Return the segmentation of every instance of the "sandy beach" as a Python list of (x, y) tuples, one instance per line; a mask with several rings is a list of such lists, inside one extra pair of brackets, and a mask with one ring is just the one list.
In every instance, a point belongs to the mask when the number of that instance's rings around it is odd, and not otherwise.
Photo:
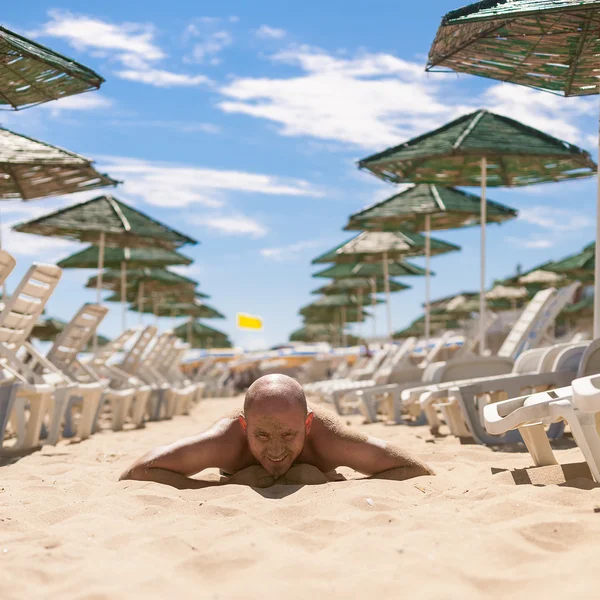
[[(90, 600), (122, 598), (400, 598), (527, 598), (553, 595), (568, 589), (568, 598), (589, 598), (599, 582), (597, 540), (600, 533), (600, 488), (585, 476), (585, 468), (557, 469), (516, 470), (531, 464), (526, 452), (500, 452), (473, 445), (462, 445), (454, 438), (433, 440), (425, 427), (362, 425), (360, 416), (346, 419), (376, 436), (402, 444), (433, 466), (438, 475), (404, 482), (363, 480), (359, 474), (340, 469), (347, 480), (316, 486), (275, 486), (262, 491), (237, 485), (180, 491), (152, 483), (116, 481), (121, 471), (146, 449), (200, 431), (221, 415), (239, 404), (241, 399), (208, 399), (196, 407), (190, 417), (178, 417), (168, 422), (150, 423), (144, 430), (101, 433), (82, 443), (63, 442), (16, 460), (4, 461), (0, 470), (0, 598), (10, 600), (36, 597)], [(556, 453), (562, 463), (580, 463), (578, 448), (565, 448)], [(217, 472), (203, 474), (202, 478), (218, 480)]]

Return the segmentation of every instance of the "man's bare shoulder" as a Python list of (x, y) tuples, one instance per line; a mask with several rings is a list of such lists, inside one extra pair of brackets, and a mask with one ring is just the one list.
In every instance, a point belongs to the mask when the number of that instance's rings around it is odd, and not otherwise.
[(316, 406), (309, 406), (310, 410), (313, 412), (314, 416), (311, 432), (311, 436), (316, 441), (320, 439), (328, 441), (338, 440), (351, 441), (366, 441), (368, 436), (356, 430), (349, 427), (336, 415), (330, 411), (322, 407)]

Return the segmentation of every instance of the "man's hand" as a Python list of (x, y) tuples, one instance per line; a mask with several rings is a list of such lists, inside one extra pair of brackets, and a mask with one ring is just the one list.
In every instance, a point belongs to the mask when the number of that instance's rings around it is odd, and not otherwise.
[(222, 483), (236, 484), (259, 488), (264, 488), (272, 486), (275, 482), (275, 478), (271, 475), (260, 465), (254, 465), (238, 472)]
[(299, 464), (293, 466), (283, 475), (277, 479), (276, 484), (302, 485), (317, 485), (327, 483), (329, 482), (329, 478), (316, 467), (306, 464)]

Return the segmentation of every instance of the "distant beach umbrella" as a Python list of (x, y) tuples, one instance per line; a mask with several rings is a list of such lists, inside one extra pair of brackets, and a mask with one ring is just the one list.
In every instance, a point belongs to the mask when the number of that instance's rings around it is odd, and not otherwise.
[(547, 271), (564, 276), (571, 279), (586, 281), (593, 281), (596, 264), (596, 243), (594, 242), (585, 247), (581, 252), (569, 256), (559, 261), (554, 261), (547, 266)]
[(196, 320), (192, 319), (191, 320), (175, 328), (173, 331), (176, 336), (186, 341), (190, 344), (192, 348), (209, 348), (213, 347), (230, 348), (232, 344), (227, 335), (220, 331), (212, 328)]

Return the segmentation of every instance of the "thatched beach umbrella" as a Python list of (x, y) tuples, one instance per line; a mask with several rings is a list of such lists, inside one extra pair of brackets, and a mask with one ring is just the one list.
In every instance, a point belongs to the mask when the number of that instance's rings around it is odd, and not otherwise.
[[(333, 262), (340, 264), (361, 262), (366, 263), (378, 262), (382, 264), (384, 284), (389, 281), (389, 261), (400, 259), (407, 256), (416, 256), (424, 254), (427, 246), (431, 254), (436, 255), (461, 249), (457, 246), (415, 233), (393, 231), (395, 232), (375, 232), (367, 231), (327, 252), (313, 260), (312, 263)], [(390, 292), (387, 284), (385, 289), (387, 309), (387, 319), (388, 337), (392, 334)]]
[(15, 226), (15, 231), (53, 237), (60, 237), (83, 242), (90, 242), (98, 245), (98, 269), (97, 302), (101, 302), (102, 276), (104, 261), (105, 247), (120, 247), (135, 248), (151, 246), (164, 248), (170, 250), (186, 244), (198, 244), (195, 240), (155, 220), (112, 196), (105, 195), (48, 214), (41, 217)]
[(489, 301), (510, 300), (513, 309), (515, 309), (518, 300), (523, 300), (529, 297), (529, 293), (525, 287), (521, 286), (516, 287), (514, 286), (496, 285), (491, 290), (486, 293), (485, 298)]
[[(140, 313), (140, 323), (144, 306), (151, 305), (153, 313), (158, 317), (158, 309), (162, 301), (191, 301), (196, 297), (201, 295), (195, 290), (199, 282), (164, 268), (148, 268), (137, 268), (129, 272), (129, 279), (125, 295), (119, 292), (106, 301), (121, 301), (125, 299), (130, 302), (136, 302), (142, 309)], [(103, 275), (101, 285), (107, 289), (117, 289), (119, 281), (122, 281), (121, 272), (115, 270), (107, 269)], [(90, 278), (85, 287), (99, 286), (98, 278)], [(147, 305), (146, 300), (150, 301)]]
[(188, 302), (167, 302), (163, 299), (155, 310), (149, 306), (140, 306), (135, 302), (130, 306), (131, 310), (141, 312), (150, 313), (160, 317), (173, 317), (188, 316), (196, 318), (201, 318), (210, 319), (217, 318), (221, 319), (226, 317), (224, 315), (198, 298)]
[(108, 186), (115, 186), (118, 182), (96, 171), (91, 160), (83, 156), (0, 127), (0, 199), (7, 200), (17, 199), (29, 200), (90, 190)]
[(38, 43), (17, 34), (0, 25), (0, 107), (9, 107), (16, 110), (92, 90), (99, 89), (104, 80), (101, 76), (83, 65)]
[[(355, 293), (358, 297), (361, 293), (364, 295), (374, 293), (379, 293), (385, 291), (385, 284), (383, 278), (350, 278), (346, 279), (338, 279), (310, 292), (313, 294), (321, 294), (328, 295), (344, 293)], [(389, 287), (391, 292), (410, 290), (411, 287), (390, 278)], [(373, 279), (375, 279), (375, 288), (373, 288)]]
[[(478, 2), (445, 14), (430, 51), (427, 70), (434, 71), (439, 67), (521, 85), (565, 96), (581, 96), (599, 94), (598, 69), (598, 57), (600, 53), (600, 38), (598, 31), (600, 24), (600, 2), (592, 0), (489, 0), (485, 2)], [(594, 338), (600, 337), (600, 245), (596, 250), (594, 330)], [(597, 237), (600, 237), (600, 188), (599, 184), (597, 204)]]
[(233, 346), (227, 335), (220, 331), (210, 327), (196, 320), (193, 319), (188, 322), (181, 325), (174, 329), (173, 332), (176, 336), (186, 341), (194, 348), (204, 348), (217, 347), (228, 348)]
[[(339, 324), (339, 328), (342, 340), (342, 345), (345, 345), (345, 327), (348, 322), (362, 322), (365, 315), (361, 302), (356, 296), (349, 294), (338, 294), (336, 295), (325, 295), (308, 305), (300, 309), (299, 313), (308, 320), (316, 318), (329, 319), (329, 323), (334, 323), (337, 317)], [(373, 304), (381, 302), (375, 298), (372, 299)]]
[[(478, 196), (456, 189), (433, 184), (418, 184), (352, 215), (345, 229), (352, 230), (387, 231), (410, 230), (425, 233), (426, 280), (425, 285), (425, 337), (429, 338), (430, 310), (430, 265), (431, 249), (430, 238), (432, 230), (441, 230), (467, 227), (479, 224), (481, 216), (481, 200)], [(486, 217), (488, 223), (501, 223), (517, 216), (518, 211), (487, 199)]]
[[(120, 293), (123, 299), (122, 304), (122, 330), (126, 329), (126, 317), (127, 309), (125, 297), (126, 296), (127, 274), (128, 269), (134, 267), (188, 265), (192, 263), (192, 259), (172, 250), (168, 250), (158, 247), (136, 248), (120, 248), (110, 247), (104, 249), (103, 265), (108, 268), (115, 269), (120, 269), (120, 278), (121, 286)], [(97, 246), (89, 246), (83, 250), (57, 262), (57, 266), (64, 269), (75, 268), (95, 268), (99, 262), (101, 249)]]
[(559, 261), (555, 261), (549, 264), (546, 268), (550, 272), (565, 276), (571, 280), (577, 280), (588, 281), (593, 280), (596, 263), (596, 243), (594, 242), (585, 247), (581, 252), (569, 256)]
[[(338, 342), (339, 332), (335, 326), (324, 324), (304, 324), (302, 327), (291, 333), (289, 339), (293, 342), (327, 342), (333, 345)], [(350, 345), (357, 345), (360, 341), (358, 337), (350, 335), (346, 335), (346, 342)]]
[(359, 167), (368, 170), (380, 178), (393, 183), (426, 183), (453, 186), (481, 186), (481, 224), (480, 323), (480, 353), (485, 353), (485, 249), (487, 214), (486, 190), (488, 186), (520, 186), (588, 177), (595, 173), (596, 165), (587, 152), (573, 145), (555, 138), (519, 122), (482, 109), (463, 116), (441, 127), (402, 144), (366, 158), (359, 162)]

